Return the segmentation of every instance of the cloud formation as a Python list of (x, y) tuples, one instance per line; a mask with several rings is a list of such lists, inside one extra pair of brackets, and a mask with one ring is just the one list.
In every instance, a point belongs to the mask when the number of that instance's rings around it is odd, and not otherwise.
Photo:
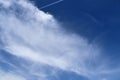
[[(0, 0), (0, 40), (3, 44), (1, 48), (3, 50), (18, 58), (18, 60), (24, 60), (25, 62), (21, 61), (22, 65), (22, 69), (17, 66), (13, 64), (9, 64), (10, 66), (14, 65), (17, 69), (16, 73), (22, 74), (24, 78), (20, 78), (18, 79), (19, 76), (9, 73), (7, 73), (7, 74), (2, 71), (3, 74), (5, 74), (4, 78), (1, 80), (7, 80), (7, 75), (9, 79), (9, 76), (16, 78), (11, 80), (27, 80), (29, 74), (29, 76), (33, 76), (38, 80), (42, 79), (43, 80), (47, 80), (48, 76), (55, 75), (57, 73), (56, 69), (73, 72), (80, 75), (87, 77), (89, 77), (95, 74), (96, 74), (96, 72), (100, 70), (103, 62), (99, 62), (99, 66), (97, 63), (99, 61), (100, 55), (100, 50), (97, 45), (88, 43), (87, 39), (84, 38), (76, 34), (72, 33), (68, 33), (62, 28), (60, 23), (55, 19), (53, 15), (44, 12), (40, 10), (28, 1), (22, 0)], [(49, 72), (53, 73), (50, 75)], [(28, 80), (33, 80), (32, 78)], [(28, 66), (29, 64), (29, 68), (28, 70)], [(24, 72), (27, 71), (29, 72)], [(25, 74), (27, 73), (28, 75)], [(0, 76), (2, 75), (1, 73)]]

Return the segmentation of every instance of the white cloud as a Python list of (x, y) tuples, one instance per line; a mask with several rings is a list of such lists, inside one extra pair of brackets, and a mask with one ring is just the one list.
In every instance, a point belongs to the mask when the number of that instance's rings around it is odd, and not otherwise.
[[(54, 18), (51, 14), (47, 14), (42, 11), (37, 9), (35, 6), (28, 2), (24, 0), (10, 0), (6, 3), (5, 1), (1, 0), (0, 3), (0, 4), (7, 5), (6, 10), (2, 9), (0, 13), (0, 27), (1, 31), (0, 34), (2, 34), (0, 37), (4, 45), (3, 49), (7, 51), (13, 55), (20, 57), (24, 59), (33, 63), (37, 63), (41, 65), (42, 64), (68, 71), (71, 71), (84, 76), (88, 77), (94, 74), (97, 74), (97, 72), (102, 65), (102, 60), (97, 66), (93, 64), (98, 64), (100, 49), (98, 49), (98, 46), (94, 44), (89, 44), (87, 40), (79, 35), (65, 32), (66, 31), (59, 26), (61, 26)], [(32, 69), (30, 73), (34, 72), (34, 68), (29, 68)], [(14, 8), (8, 9), (8, 8), (12, 6)], [(13, 4), (20, 5), (18, 6), (13, 6), (15, 5)], [(10, 5), (8, 7), (8, 3), (12, 4)], [(18, 12), (17, 13), (17, 8), (20, 11)], [(14, 4), (11, 3), (14, 1)], [(7, 9), (7, 13), (6, 11)]]
[[(22, 18), (17, 17), (15, 14), (20, 14), (16, 12), (13, 12), (11, 13), (9, 12), (13, 10), (8, 10), (9, 13), (8, 13), (2, 14), (1, 12), (0, 17), (1, 17), (0, 22), (2, 30), (1, 34), (3, 35), (1, 37), (3, 40), (5, 48), (3, 48), (12, 54), (23, 58), (28, 59), (32, 61), (38, 62), (50, 65), (50, 66), (57, 67), (64, 70), (68, 70), (78, 72), (81, 74), (85, 74), (86, 76), (87, 67), (85, 63), (85, 61), (89, 60), (92, 57), (96, 58), (94, 57), (99, 54), (97, 53), (99, 52), (95, 45), (91, 45), (93, 44), (88, 44), (87, 40), (75, 34), (68, 34), (63, 31), (60, 28), (60, 26), (58, 22), (49, 14), (47, 14), (39, 10), (32, 5), (28, 5), (31, 3), (26, 3), (28, 2), (21, 0), (24, 2), (18, 1), (15, 3), (18, 4), (22, 6), (23, 10), (25, 9), (26, 10), (27, 8), (26, 14), (21, 14), (23, 15)], [(28, 12), (29, 14), (29, 15), (27, 14)]]

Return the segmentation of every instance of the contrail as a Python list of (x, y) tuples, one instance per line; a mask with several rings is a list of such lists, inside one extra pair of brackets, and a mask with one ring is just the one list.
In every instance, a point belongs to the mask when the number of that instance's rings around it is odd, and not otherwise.
[(45, 8), (53, 5), (59, 3), (63, 1), (64, 0), (59, 0), (57, 1), (52, 3), (44, 6), (39, 9), (44, 9)]

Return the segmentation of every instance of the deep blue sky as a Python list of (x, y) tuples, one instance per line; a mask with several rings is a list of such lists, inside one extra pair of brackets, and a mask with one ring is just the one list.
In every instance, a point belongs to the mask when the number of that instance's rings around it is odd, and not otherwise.
[[(78, 33), (80, 33), (80, 34), (90, 38), (91, 39), (96, 38), (94, 37), (103, 34), (103, 32), (106, 33), (106, 31), (111, 32), (113, 32), (113, 34), (117, 34), (116, 31), (119, 32), (120, 20), (120, 1), (118, 0), (64, 0), (64, 1), (56, 5), (55, 5), (42, 9), (43, 11), (48, 12), (52, 14), (58, 19), (64, 22), (66, 21), (66, 25), (67, 23), (71, 23), (72, 26), (66, 27), (65, 28), (73, 30)], [(39, 8), (43, 6), (52, 2), (57, 1), (55, 0), (34, 0), (34, 1)]]
[[(110, 57), (114, 59), (117, 58), (119, 61), (120, 55), (120, 0), (64, 0), (64, 1), (56, 5), (55, 5), (42, 9), (43, 11), (48, 12), (52, 14), (59, 20), (62, 22), (64, 22), (64, 29), (65, 27), (68, 31), (72, 31), (87, 38), (92, 44), (92, 42), (96, 42), (102, 46), (106, 52), (106, 56), (107, 54), (109, 55), (110, 53)], [(52, 2), (57, 1), (55, 0), (34, 0), (35, 3), (38, 7), (39, 8), (43, 6)]]

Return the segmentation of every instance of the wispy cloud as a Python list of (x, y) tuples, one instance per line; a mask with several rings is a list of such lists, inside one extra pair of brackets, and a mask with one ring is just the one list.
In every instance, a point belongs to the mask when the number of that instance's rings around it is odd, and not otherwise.
[[(61, 26), (59, 22), (50, 14), (45, 13), (33, 5), (28, 1), (22, 0), (1, 0), (0, 2), (1, 6), (0, 11), (0, 30), (1, 28), (0, 35), (0, 39), (4, 45), (3, 44), (2, 49), (15, 56), (26, 61), (26, 63), (30, 63), (29, 67), (22, 62), (24, 65), (24, 71), (22, 68), (21, 71), (23, 70), (23, 73), (18, 71), (19, 73), (23, 74), (25, 78), (29, 76), (25, 74), (25, 70), (30, 70), (27, 73), (32, 76), (34, 75), (37, 79), (37, 80), (42, 79), (42, 80), (46, 79), (50, 75), (47, 71), (48, 68), (53, 74), (57, 72), (56, 69), (59, 69), (67, 71), (74, 72), (77, 74), (88, 77), (92, 75), (96, 74), (96, 72), (100, 70), (101, 67), (103, 62), (99, 62), (99, 66), (98, 64), (100, 53), (100, 49), (97, 45), (88, 43), (87, 39), (84, 38), (76, 34), (71, 33), (67, 33)], [(14, 80), (25, 80), (24, 78), (22, 79), (15, 77), (16, 79)], [(4, 77), (9, 76), (9, 74), (8, 72), (8, 76), (6, 73)], [(10, 73), (10, 77), (15, 75)], [(6, 78), (2, 80), (7, 80), (7, 78)]]
[(3, 80), (27, 80), (23, 77), (15, 74), (16, 73), (9, 72), (5, 72), (1, 70), (0, 71), (0, 79)]

